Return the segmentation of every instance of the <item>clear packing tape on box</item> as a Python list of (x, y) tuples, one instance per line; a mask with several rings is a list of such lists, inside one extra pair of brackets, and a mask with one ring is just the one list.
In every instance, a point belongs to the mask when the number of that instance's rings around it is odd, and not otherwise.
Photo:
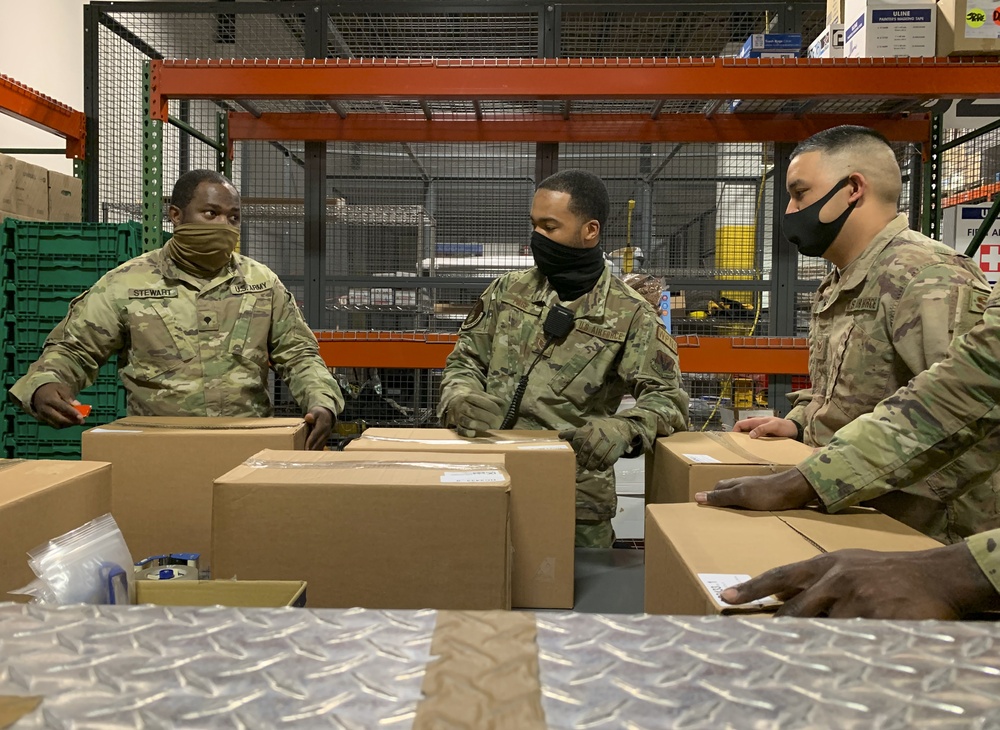
[(244, 466), (252, 468), (346, 470), (400, 468), (423, 469), (445, 472), (441, 476), (441, 483), (501, 482), (507, 477), (492, 464), (470, 464), (440, 463), (425, 461), (313, 461), (268, 460), (253, 457), (244, 462)]

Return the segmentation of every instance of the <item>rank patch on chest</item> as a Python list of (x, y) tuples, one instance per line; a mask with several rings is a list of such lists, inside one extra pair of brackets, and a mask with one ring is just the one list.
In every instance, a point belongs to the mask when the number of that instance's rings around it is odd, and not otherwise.
[(150, 288), (148, 289), (129, 289), (128, 292), (129, 299), (164, 298), (176, 298), (178, 294), (177, 288)]
[(270, 282), (260, 282), (262, 283), (250, 284), (235, 284), (231, 286), (231, 293), (235, 295), (240, 295), (248, 293), (254, 293), (269, 290), (273, 287)]
[(199, 327), (199, 331), (203, 332), (218, 331), (219, 329), (219, 323), (217, 315), (212, 312), (201, 312), (198, 317)]
[(869, 311), (873, 312), (878, 310), (880, 300), (876, 297), (857, 297), (849, 303), (846, 312), (848, 314)]

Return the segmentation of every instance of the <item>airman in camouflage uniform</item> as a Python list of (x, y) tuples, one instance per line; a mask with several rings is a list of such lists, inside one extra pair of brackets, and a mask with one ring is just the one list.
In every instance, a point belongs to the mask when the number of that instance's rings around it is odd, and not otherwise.
[[(72, 396), (95, 381), (100, 367), (115, 353), (126, 392), (129, 415), (162, 416), (270, 417), (274, 411), (267, 390), (268, 369), (272, 363), (305, 413), (316, 416), (315, 409), (327, 409), (331, 419), (343, 408), (343, 396), (318, 352), (317, 342), (292, 297), (272, 271), (250, 258), (223, 250), (221, 269), (209, 276), (199, 276), (183, 269), (171, 256), (173, 240), (164, 247), (131, 260), (102, 277), (93, 288), (73, 301), (65, 319), (49, 334), (40, 357), (11, 389), (10, 394), (27, 412), (39, 418), (47, 417), (36, 410), (36, 390), (48, 384), (62, 384)], [(196, 186), (200, 191), (206, 184), (225, 190), (224, 184), (202, 182)], [(218, 226), (201, 226), (210, 235)]]
[[(574, 327), (567, 337), (544, 349), (544, 354), (531, 374), (513, 429), (557, 429), (577, 450), (577, 546), (610, 546), (613, 538), (610, 522), (616, 508), (613, 462), (621, 455), (635, 456), (651, 448), (656, 438), (687, 428), (687, 395), (681, 390), (675, 343), (660, 323), (653, 307), (615, 276), (598, 258), (592, 270), (596, 279), (579, 298), (563, 291), (558, 272), (543, 274), (539, 267), (503, 275), (489, 286), (462, 327), (457, 344), (448, 359), (443, 377), (440, 413), (447, 424), (474, 431), (498, 427), (524, 372), (545, 345), (544, 322), (550, 310), (561, 302), (572, 311)], [(532, 243), (537, 262), (540, 256), (536, 242), (561, 255), (559, 239), (574, 241), (565, 234), (591, 219), (566, 207), (568, 199), (579, 195), (567, 193), (551, 178), (540, 184), (532, 210), (536, 233)], [(485, 404), (486, 413), (476, 424), (456, 415), (456, 405), (471, 397)], [(635, 407), (615, 415), (625, 393), (636, 397)], [(572, 176), (576, 170), (558, 174)]]
[[(793, 424), (785, 434), (781, 419), (749, 419), (736, 425), (738, 430), (750, 430), (751, 435), (796, 435), (809, 446), (825, 446), (837, 431), (874, 408), (883, 399), (944, 357), (952, 339), (967, 332), (980, 318), (990, 289), (974, 261), (908, 228), (906, 216), (896, 214), (851, 261), (830, 272), (821, 284), (814, 299), (810, 328), (810, 389), (791, 394), (794, 405), (785, 422)], [(999, 523), (996, 508), (981, 509), (984, 502), (995, 502), (1000, 480), (985, 478), (991, 471), (982, 464), (990, 455), (981, 448), (959, 463), (949, 464), (915, 484), (876, 499), (871, 505), (943, 542), (950, 542)], [(827, 171), (841, 159), (828, 150), (812, 151), (807, 140), (805, 153), (794, 154), (788, 175), (790, 191), (804, 178), (812, 187), (814, 175), (826, 171), (832, 181), (854, 170)], [(888, 176), (877, 167), (878, 144), (864, 138), (861, 151), (869, 159), (867, 203), (878, 194), (877, 184), (894, 185), (879, 178)], [(884, 166), (899, 171), (886, 145)], [(828, 182), (814, 186), (813, 199), (827, 191)], [(828, 509), (840, 508), (824, 499)], [(831, 192), (840, 195), (843, 184)], [(796, 211), (791, 218), (808, 214)], [(860, 219), (862, 210), (851, 214)]]

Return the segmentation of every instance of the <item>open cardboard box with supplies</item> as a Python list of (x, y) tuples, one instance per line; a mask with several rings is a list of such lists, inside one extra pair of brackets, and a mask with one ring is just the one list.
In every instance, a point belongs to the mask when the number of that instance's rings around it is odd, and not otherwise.
[(696, 492), (711, 491), (719, 480), (747, 476), (766, 475), (786, 471), (804, 460), (813, 452), (812, 448), (792, 439), (782, 438), (765, 438), (751, 439), (747, 433), (719, 432), (681, 432), (657, 440), (653, 450), (646, 457), (646, 504), (692, 502)]
[(916, 551), (940, 547), (940, 543), (872, 509), (852, 508), (834, 515), (808, 509), (777, 512), (759, 512), (715, 508), (686, 503), (649, 505), (646, 512), (645, 573), (645, 609), (646, 613), (700, 615), (758, 613), (776, 609), (778, 603), (774, 600), (740, 606), (728, 606), (717, 597), (722, 590), (771, 569), (841, 549), (856, 548), (885, 551)]
[(185, 580), (137, 580), (136, 585), (136, 603), (163, 606), (191, 606), (195, 607), (212, 606), (241, 607), (305, 607), (307, 598), (306, 594), (307, 584), (303, 581), (256, 581), (224, 580), (205, 581)]

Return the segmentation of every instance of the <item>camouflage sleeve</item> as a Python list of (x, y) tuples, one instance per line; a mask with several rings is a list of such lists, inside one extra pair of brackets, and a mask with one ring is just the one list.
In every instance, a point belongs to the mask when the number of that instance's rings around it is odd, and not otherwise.
[(994, 588), (1000, 593), (1000, 552), (997, 548), (1000, 541), (1000, 529), (995, 529), (966, 538), (966, 543), (973, 557)]
[(893, 348), (912, 373), (919, 373), (944, 358), (953, 338), (967, 332), (981, 317), (989, 291), (984, 280), (976, 280), (970, 272), (943, 263), (923, 268), (908, 282), (898, 302), (891, 326)]
[(103, 277), (93, 288), (74, 299), (70, 304), (66, 317), (53, 329), (44, 342), (41, 356), (9, 390), (9, 397), (31, 415), (35, 416), (31, 403), (35, 391), (44, 384), (56, 382), (66, 384), (76, 393), (91, 385), (97, 378), (99, 369), (124, 346), (125, 326), (107, 280)]
[(269, 356), (279, 375), (288, 385), (292, 395), (305, 413), (317, 406), (325, 407), (337, 415), (344, 409), (344, 400), (339, 387), (320, 355), (315, 335), (308, 326), (292, 296), (280, 281), (275, 281), (273, 294), (271, 327), (269, 338)]
[(456, 345), (447, 358), (442, 378), (441, 393), (438, 409), (438, 417), (443, 418), (452, 400), (470, 392), (485, 392), (487, 371), (492, 351), (499, 302), (503, 287), (501, 277), (490, 284), (475, 305), (461, 327)]
[(620, 418), (630, 421), (642, 439), (644, 452), (650, 450), (657, 437), (670, 435), (676, 431), (688, 430), (688, 395), (682, 390), (676, 343), (657, 318), (652, 308), (643, 306), (636, 315), (627, 334), (620, 366), (620, 373), (626, 383), (628, 390), (636, 399), (636, 406), (619, 414)]
[(836, 511), (895, 489), (902, 489), (925, 478), (936, 469), (956, 459), (1000, 426), (1000, 329), (1000, 291), (998, 287), (989, 298), (981, 322), (952, 343), (946, 358), (914, 377), (907, 386), (881, 402), (873, 411), (842, 428), (827, 447), (811, 455), (798, 467), (830, 510)]
[(803, 429), (806, 424), (806, 411), (807, 405), (812, 401), (812, 389), (808, 388), (797, 391), (791, 392), (787, 396), (792, 404), (792, 410), (784, 417), (795, 422)]

